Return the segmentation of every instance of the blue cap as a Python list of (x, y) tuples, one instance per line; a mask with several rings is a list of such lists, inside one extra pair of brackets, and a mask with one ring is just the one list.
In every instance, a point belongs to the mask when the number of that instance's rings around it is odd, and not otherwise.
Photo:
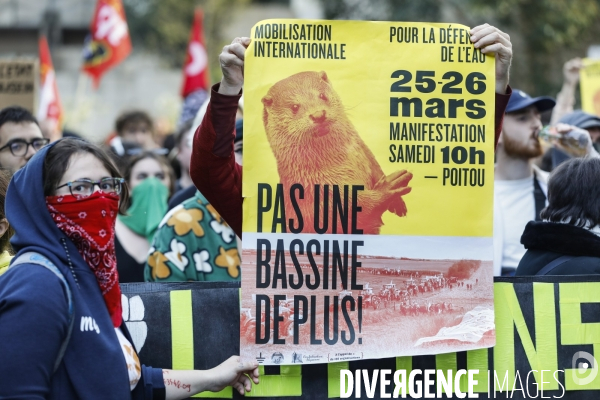
[(590, 114), (581, 110), (577, 110), (562, 117), (559, 121), (560, 122), (575, 126), (579, 128), (585, 129), (596, 128), (600, 128), (600, 118), (592, 114)]
[(507, 113), (518, 111), (533, 105), (541, 112), (552, 109), (556, 103), (554, 99), (550, 97), (545, 96), (533, 98), (526, 93), (521, 90), (513, 89), (512, 93), (505, 111)]

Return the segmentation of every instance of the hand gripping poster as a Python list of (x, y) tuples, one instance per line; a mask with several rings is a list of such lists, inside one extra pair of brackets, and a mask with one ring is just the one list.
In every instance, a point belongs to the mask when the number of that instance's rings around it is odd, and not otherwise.
[(492, 229), (495, 65), (493, 56), (482, 55), (470, 42), (469, 28), (461, 25), (387, 22), (268, 20), (253, 26), (245, 61), (245, 141), (243, 175), (244, 214), (241, 307), (241, 355), (265, 365), (332, 362), (408, 355), (435, 354), (487, 347), (495, 345), (492, 258)]

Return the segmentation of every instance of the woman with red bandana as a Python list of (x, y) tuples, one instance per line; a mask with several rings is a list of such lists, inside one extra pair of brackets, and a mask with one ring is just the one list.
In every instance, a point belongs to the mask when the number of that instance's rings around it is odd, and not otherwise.
[(122, 320), (121, 301), (114, 244), (115, 224), (120, 205), (126, 204), (128, 191), (116, 167), (99, 147), (82, 140), (67, 138), (54, 143), (39, 151), (11, 180), (6, 201), (6, 211), (15, 234), (11, 242), (17, 254), (13, 263), (0, 281), (0, 398), (55, 399), (182, 399), (202, 391), (218, 391), (230, 384), (242, 394), (250, 389), (252, 380), (258, 384), (258, 369), (255, 363), (242, 363), (235, 355), (213, 369), (202, 371), (186, 371), (164, 370), (140, 365), (128, 331)]

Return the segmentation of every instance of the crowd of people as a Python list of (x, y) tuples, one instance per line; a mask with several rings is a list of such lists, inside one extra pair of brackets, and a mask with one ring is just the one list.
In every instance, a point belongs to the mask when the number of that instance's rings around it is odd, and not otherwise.
[[(123, 113), (115, 122), (115, 132), (104, 143), (95, 144), (76, 135), (45, 137), (44, 124), (23, 107), (13, 106), (0, 110), (0, 351), (3, 361), (0, 366), (0, 398), (103, 399), (109, 398), (180, 399), (204, 391), (219, 391), (229, 384), (242, 394), (251, 390), (252, 382), (258, 385), (258, 364), (233, 356), (209, 370), (187, 371), (153, 368), (141, 364), (127, 326), (123, 322), (120, 283), (152, 281), (235, 281), (240, 279), (241, 262), (235, 233), (193, 184), (190, 173), (194, 120), (185, 121), (174, 136), (172, 149), (156, 140), (153, 120), (146, 112), (136, 110)], [(242, 136), (240, 107), (240, 124), (235, 141), (240, 157)]]
[[(241, 277), (242, 196), (241, 185), (244, 54), (250, 38), (237, 38), (219, 55), (223, 79), (211, 88), (206, 104), (181, 123), (169, 146), (155, 140), (153, 118), (143, 111), (124, 112), (115, 122), (115, 132), (100, 146), (80, 137), (46, 138), (40, 127), (45, 125), (22, 107), (8, 107), (0, 110), (0, 261), (0, 376), (0, 397), (69, 399), (82, 398), (184, 398), (205, 390), (217, 391), (229, 384), (244, 395), (258, 379), (257, 363), (243, 362), (236, 356), (207, 371), (171, 371), (141, 365), (122, 317), (120, 283), (151, 281), (239, 281)], [(595, 149), (600, 146), (600, 117), (573, 110), (578, 61), (565, 65), (565, 83), (557, 101), (549, 97), (533, 97), (508, 85), (512, 48), (508, 35), (487, 23), (471, 30), (471, 41), (481, 52), (495, 54), (496, 64), (495, 144), (497, 142), (494, 210), (495, 274), (571, 274), (600, 272), (600, 210), (597, 205), (600, 159)], [(585, 129), (590, 140), (583, 157), (572, 158), (559, 142), (544, 156), (538, 136), (542, 128), (541, 112), (554, 108), (552, 121), (561, 136), (575, 129)], [(78, 328), (84, 317), (90, 329)]]
[[(597, 232), (600, 222), (598, 215), (598, 198), (594, 182), (600, 177), (593, 166), (600, 161), (597, 151), (600, 147), (600, 117), (573, 108), (575, 101), (574, 95), (582, 63), (580, 59), (573, 59), (564, 64), (564, 83), (556, 100), (547, 96), (533, 97), (515, 88), (506, 107), (502, 131), (496, 150), (494, 193), (494, 275), (534, 275), (549, 272), (542, 268), (556, 258), (564, 263), (561, 267), (552, 270), (552, 274), (568, 275), (600, 272), (597, 245)], [(578, 148), (570, 148), (567, 141), (555, 140), (552, 147), (539, 138), (542, 128), (542, 112), (551, 112), (550, 123), (556, 134), (566, 136), (575, 133), (583, 135)], [(584, 260), (587, 267), (582, 269), (580, 261), (583, 256), (593, 258)], [(573, 260), (561, 258), (569, 254), (579, 257)], [(545, 256), (534, 261), (530, 257), (538, 257), (543, 252)], [(583, 238), (588, 240), (581, 246)]]

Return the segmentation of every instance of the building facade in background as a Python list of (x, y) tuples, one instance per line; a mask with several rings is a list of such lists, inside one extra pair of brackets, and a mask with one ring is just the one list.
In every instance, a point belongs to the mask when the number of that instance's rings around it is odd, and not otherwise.
[[(59, 91), (64, 110), (64, 128), (77, 133), (93, 141), (103, 141), (114, 129), (114, 121), (122, 111), (132, 109), (143, 109), (150, 113), (157, 123), (160, 133), (167, 133), (174, 130), (181, 108), (181, 98), (179, 94), (182, 82), (181, 69), (171, 67), (172, 63), (134, 44), (133, 52), (127, 59), (104, 75), (98, 90), (93, 89), (91, 78), (81, 72), (83, 45), (95, 7), (96, 0), (0, 0), (0, 58), (38, 57), (38, 41), (40, 34), (47, 35)], [(250, 28), (258, 21), (269, 18), (315, 18), (323, 16), (317, 0), (306, 2), (292, 0), (286, 1), (252, 3), (234, 12), (230, 23), (222, 27), (223, 36), (249, 36)], [(212, 76), (212, 82), (220, 80), (220, 76)], [(219, 54), (209, 54), (208, 57), (217, 57)]]

